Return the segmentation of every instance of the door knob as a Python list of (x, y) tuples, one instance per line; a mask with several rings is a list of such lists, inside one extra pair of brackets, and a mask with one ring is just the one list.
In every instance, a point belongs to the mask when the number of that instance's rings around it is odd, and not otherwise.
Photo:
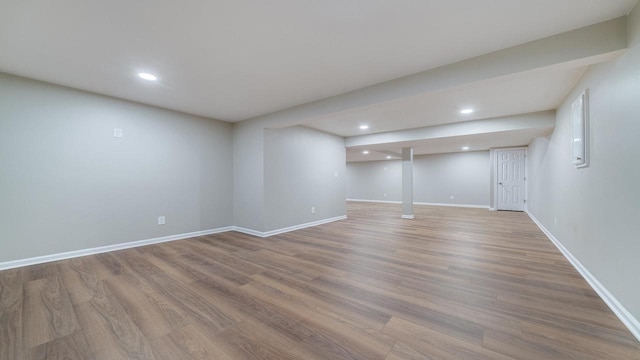
[(503, 185), (503, 183), (501, 182), (499, 182), (499, 185)]

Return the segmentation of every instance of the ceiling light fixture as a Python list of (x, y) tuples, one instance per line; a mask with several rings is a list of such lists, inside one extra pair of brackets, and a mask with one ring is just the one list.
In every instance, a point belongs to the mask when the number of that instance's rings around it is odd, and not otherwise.
[(462, 114), (470, 114), (474, 112), (474, 110), (470, 108), (466, 108), (468, 109), (463, 109), (459, 112)]
[(385, 158), (389, 159), (392, 159), (392, 156), (388, 156)]
[(363, 153), (364, 155), (368, 155), (369, 153), (369, 151), (368, 150), (364, 150)]
[(138, 76), (143, 79), (149, 81), (156, 81), (157, 79), (158, 78), (154, 75), (149, 73), (140, 72), (142, 73), (138, 73)]
[(369, 126), (367, 125), (362, 125), (359, 127), (361, 130), (365, 130), (369, 129)]
[(468, 150), (471, 148), (469, 146), (466, 146), (462, 147), (462, 150)]

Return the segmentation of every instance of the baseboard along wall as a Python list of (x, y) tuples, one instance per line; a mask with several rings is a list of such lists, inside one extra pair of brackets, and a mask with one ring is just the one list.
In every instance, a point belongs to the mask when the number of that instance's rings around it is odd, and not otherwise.
[(160, 243), (179, 240), (231, 231), (235, 231), (263, 238), (296, 230), (346, 219), (346, 215), (335, 217), (264, 232), (254, 230), (235, 226), (230, 226), (200, 231), (192, 232), (161, 237), (130, 242), (77, 250), (35, 257), (4, 262), (0, 262), (0, 270), (5, 270), (20, 267), (45, 263), (114, 251)]
[[(489, 206), (481, 205), (458, 204), (442, 203), (413, 202), (414, 205), (437, 206), (458, 207), (472, 208), (476, 208), (489, 209)], [(401, 204), (401, 201), (392, 201), (378, 200), (356, 199), (346, 199), (346, 201), (357, 202), (383, 203), (396, 204)]]
[(606, 288), (602, 283), (601, 284), (578, 259), (559, 241), (553, 236), (532, 213), (527, 210), (525, 211), (531, 219), (560, 251), (565, 257), (582, 276), (613, 312), (622, 322), (627, 327), (634, 337), (640, 341), (640, 323)]
[(186, 233), (166, 236), (162, 237), (129, 242), (71, 251), (41, 256), (4, 262), (0, 262), (0, 270), (4, 270), (19, 267), (32, 265), (56, 261), (73, 258), (90, 255), (131, 248), (160, 243), (219, 233), (233, 230), (232, 226), (213, 229)]

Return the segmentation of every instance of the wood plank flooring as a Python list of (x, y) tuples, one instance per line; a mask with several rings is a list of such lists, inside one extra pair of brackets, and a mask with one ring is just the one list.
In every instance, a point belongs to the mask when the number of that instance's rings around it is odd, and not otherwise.
[(401, 220), (399, 205), (349, 203), (347, 220), (262, 239), (231, 232), (9, 270), (0, 272), (0, 359), (388, 359), (640, 359), (640, 344), (525, 214), (474, 209), (417, 206), (415, 220)]

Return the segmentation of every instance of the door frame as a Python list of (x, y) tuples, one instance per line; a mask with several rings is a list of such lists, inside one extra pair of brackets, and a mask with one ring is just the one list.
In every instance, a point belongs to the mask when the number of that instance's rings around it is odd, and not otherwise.
[(493, 148), (490, 149), (491, 155), (492, 155), (491, 166), (493, 169), (492, 173), (493, 181), (491, 185), (493, 196), (493, 206), (489, 209), (494, 211), (498, 211), (498, 158), (497, 153), (501, 150), (524, 150), (524, 180), (525, 186), (524, 193), (524, 212), (528, 211), (528, 166), (528, 146), (520, 147), (515, 147)]

